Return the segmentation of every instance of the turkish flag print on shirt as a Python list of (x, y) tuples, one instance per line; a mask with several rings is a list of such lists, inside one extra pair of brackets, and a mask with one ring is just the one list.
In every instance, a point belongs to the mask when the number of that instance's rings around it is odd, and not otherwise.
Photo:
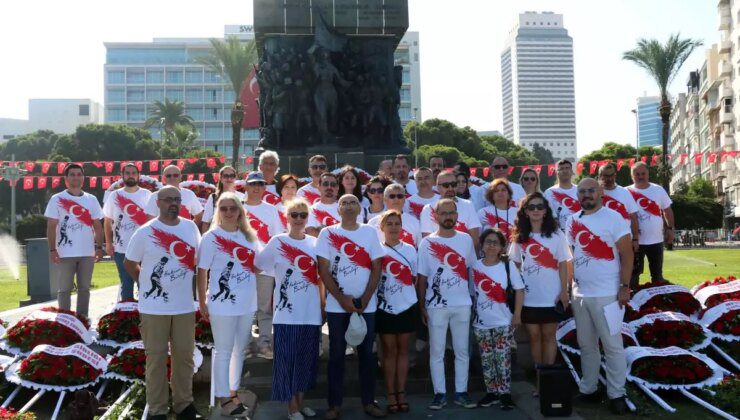
[(262, 201), (259, 205), (254, 205), (243, 204), (248, 216), (250, 226), (254, 229), (260, 242), (264, 246), (269, 242), (270, 238), (282, 232), (282, 225), (280, 221), (279, 216), (275, 207)]
[(142, 188), (133, 193), (128, 193), (122, 188), (111, 192), (103, 206), (103, 213), (105, 217), (111, 220), (113, 235), (113, 242), (115, 253), (125, 253), (130, 239), (134, 231), (144, 224), (149, 220), (149, 216), (145, 213), (144, 208), (152, 192)]
[(417, 254), (413, 246), (402, 242), (393, 247), (384, 244), (383, 248), (386, 254), (382, 259), (381, 264), (382, 268), (380, 281), (377, 294), (378, 300), (378, 309), (391, 314), (399, 314), (405, 311), (417, 302), (414, 280), (416, 274)]
[[(352, 231), (344, 229), (339, 224), (322, 229), (317, 240), (316, 254), (328, 261), (330, 273), (342, 292), (357, 298), (362, 296), (369, 280), (373, 260), (379, 259), (385, 254), (376, 232), (372, 227), (365, 225), (359, 225), (358, 229)], [(345, 313), (340, 304), (329, 294), (326, 300), (326, 312)], [(375, 312), (377, 303), (377, 299), (374, 294), (365, 312)]]
[[(418, 220), (412, 215), (407, 213), (402, 213), (402, 229), (400, 233), (400, 240), (405, 243), (410, 245), (415, 248), (421, 239), (420, 225)], [(380, 228), (380, 221), (382, 214), (370, 219), (367, 224), (372, 227), (377, 231), (379, 240), (384, 243), (384, 235)]]
[(57, 220), (56, 233), (56, 249), (61, 258), (74, 257), (95, 256), (95, 246), (93, 222), (102, 218), (103, 214), (97, 199), (93, 195), (83, 192), (81, 196), (73, 196), (66, 190), (52, 196), (49, 201), (45, 210), (44, 217)]
[(622, 237), (631, 233), (619, 214), (613, 210), (601, 207), (598, 211), (569, 219), (566, 228), (566, 237), (573, 250), (575, 286), (573, 292), (575, 296), (594, 297), (617, 296), (619, 284), (620, 260), (616, 246), (616, 242)]
[(443, 238), (434, 233), (422, 239), (419, 249), (419, 274), (427, 277), (427, 285), (424, 304), (429, 308), (435, 308), (471, 305), (470, 292), (468, 286), (468, 270), (476, 260), (475, 252), (472, 239), (469, 234), (456, 233), (452, 238)]
[(561, 291), (561, 286), (559, 272), (559, 263), (573, 259), (565, 235), (560, 230), (556, 230), (549, 238), (539, 233), (531, 233), (528, 239), (521, 243), (512, 243), (508, 252), (510, 261), (521, 264), (521, 275), (526, 288), (524, 306), (533, 307), (553, 307)]
[(513, 224), (515, 220), (517, 212), (516, 208), (508, 208), (504, 210), (499, 209), (493, 206), (488, 206), (478, 210), (478, 216), (483, 229), (490, 228), (497, 228), (502, 231), (507, 239), (509, 238)]
[(420, 221), (421, 213), (425, 205), (429, 204), (434, 205), (440, 198), (438, 194), (434, 194), (431, 198), (424, 198), (416, 194), (409, 197), (405, 200), (404, 207), (404, 212), (412, 215), (418, 220)]
[[(481, 260), (477, 260), (472, 268), (474, 298), (473, 319), (473, 328), (488, 329), (510, 325), (512, 315), (506, 303), (506, 289), (508, 285), (504, 261), (492, 266), (485, 265)], [(516, 267), (510, 266), (510, 277), (513, 290), (519, 290), (524, 289), (524, 285)]]
[(577, 187), (573, 186), (567, 190), (559, 187), (554, 186), (547, 189), (544, 194), (552, 211), (554, 217), (557, 219), (559, 228), (563, 231), (567, 221), (572, 215), (581, 211), (581, 206), (577, 196)]
[(651, 182), (648, 187), (644, 189), (640, 189), (632, 185), (626, 187), (634, 199), (638, 207), (639, 243), (642, 245), (654, 244), (663, 242), (663, 225), (662, 210), (671, 207), (672, 201), (663, 188)]
[[(469, 229), (481, 229), (481, 226), (473, 205), (470, 201), (464, 199), (456, 198), (457, 210), (457, 222), (455, 228), (458, 232), (465, 233), (469, 233)], [(422, 233), (431, 233), (437, 231), (438, 227), (436, 216), (433, 205), (427, 204), (422, 211), (420, 223)]]
[(310, 183), (305, 185), (298, 190), (297, 195), (307, 200), (309, 205), (313, 205), (316, 201), (320, 200), (320, 191)]
[(631, 193), (625, 188), (617, 185), (614, 189), (611, 190), (603, 189), (602, 205), (615, 211), (620, 214), (628, 225), (631, 226), (630, 214), (637, 213), (639, 209)]

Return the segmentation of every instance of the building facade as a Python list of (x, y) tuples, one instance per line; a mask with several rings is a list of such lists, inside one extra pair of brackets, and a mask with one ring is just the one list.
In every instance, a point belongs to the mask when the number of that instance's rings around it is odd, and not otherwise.
[[(164, 101), (165, 98), (184, 102), (187, 114), (193, 118), (198, 135), (197, 143), (206, 148), (213, 149), (228, 156), (232, 156), (230, 111), (236, 97), (230, 84), (223, 80), (219, 74), (195, 62), (196, 57), (208, 54), (212, 50), (208, 38), (156, 38), (151, 42), (138, 42), (134, 43), (106, 42), (106, 62), (104, 67), (105, 109), (105, 122), (110, 123), (119, 123), (143, 128), (155, 100)], [(399, 114), (404, 125), (413, 119), (415, 114), (420, 120), (421, 108), (419, 81), (419, 38), (417, 32), (408, 32), (398, 46), (395, 56), (396, 63), (404, 67)], [(251, 156), (259, 140), (258, 129), (242, 130), (241, 156)], [(224, 37), (235, 36), (243, 40), (255, 39), (252, 25), (225, 25)], [(161, 139), (160, 126), (149, 127), (153, 139)]]
[(12, 138), (40, 130), (50, 130), (62, 134), (69, 134), (74, 133), (79, 125), (102, 123), (103, 119), (103, 107), (99, 103), (89, 99), (30, 99), (28, 105), (28, 120), (0, 118), (0, 141), (6, 141)]
[(573, 55), (573, 42), (563, 24), (563, 15), (550, 12), (527, 12), (520, 14), (501, 55), (503, 135), (518, 144), (531, 150), (535, 142), (550, 150), (555, 158), (575, 161), (577, 155)]
[(655, 147), (662, 147), (662, 122), (659, 113), (660, 97), (654, 96), (644, 96), (637, 99), (637, 107), (638, 147), (648, 146)]

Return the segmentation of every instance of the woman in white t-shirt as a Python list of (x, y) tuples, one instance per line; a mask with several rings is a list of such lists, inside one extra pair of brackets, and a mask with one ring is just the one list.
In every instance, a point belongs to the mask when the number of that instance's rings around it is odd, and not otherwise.
[(259, 243), (254, 232), (249, 225), (240, 199), (232, 192), (223, 192), (215, 203), (217, 210), (210, 228), (202, 237), (198, 251), (198, 294), (200, 311), (205, 319), (210, 319), (215, 347), (213, 358), (214, 370), (215, 396), (221, 399), (221, 415), (241, 418), (247, 411), (237, 396), (241, 378), (244, 358), (243, 353), (249, 342), (253, 317), (257, 307), (256, 274), (254, 259), (259, 250)]
[(495, 179), (489, 186), (485, 194), (487, 202), (494, 203), (479, 210), (478, 215), (481, 225), (483, 229), (496, 228), (502, 231), (507, 238), (509, 238), (511, 227), (513, 225), (516, 214), (516, 208), (512, 207), (513, 190), (506, 179)]
[(388, 413), (408, 412), (409, 408), (405, 395), (405, 389), (408, 370), (408, 354), (410, 335), (416, 330), (419, 314), (414, 280), (417, 273), (417, 253), (414, 247), (401, 241), (402, 223), (402, 213), (398, 210), (388, 210), (380, 216), (379, 226), (384, 236), (383, 247), (385, 254), (382, 258), (381, 278), (377, 292), (376, 331), (380, 336), (383, 348), (383, 362), (384, 376), (388, 393)]
[(282, 175), (278, 180), (276, 187), (277, 193), (281, 198), (281, 202), (277, 203), (275, 206), (278, 212), (283, 230), (283, 232), (287, 232), (288, 226), (288, 221), (285, 212), (285, 204), (290, 201), (296, 198), (300, 183), (299, 178), (295, 175), (291, 173)]
[(530, 344), (533, 361), (536, 364), (552, 365), (555, 361), (557, 350), (555, 335), (558, 323), (566, 318), (565, 311), (568, 307), (569, 301), (567, 285), (567, 262), (573, 258), (565, 236), (559, 228), (547, 201), (542, 193), (536, 191), (523, 199), (512, 234), (512, 244), (509, 251), (510, 258), (521, 271), (526, 288), (522, 316), (522, 320), (530, 336)]
[(240, 192), (236, 191), (236, 184), (237, 172), (232, 166), (226, 165), (219, 170), (219, 180), (216, 187), (216, 193), (210, 194), (204, 206), (201, 228), (201, 232), (204, 233), (210, 228), (214, 215), (217, 201), (221, 194), (225, 192), (233, 192), (242, 201), (244, 197), (244, 194)]
[[(524, 285), (517, 269), (510, 265), (505, 253), (507, 243), (503, 232), (498, 229), (485, 229), (481, 235), (479, 241), (484, 257), (476, 262), (471, 270), (472, 278), (470, 285), (474, 299), (473, 331), (479, 346), (484, 379), (487, 393), (479, 402), (479, 406), (488, 407), (500, 401), (502, 410), (513, 410), (513, 401), (511, 397), (511, 345), (515, 328), (521, 324), (521, 312), (524, 296)], [(507, 290), (509, 283), (515, 294), (513, 314), (507, 303)]]
[(318, 274), (318, 263), (316, 255), (316, 238), (305, 234), (309, 210), (309, 203), (301, 197), (284, 203), (284, 211), (288, 221), (288, 232), (273, 237), (258, 256), (256, 262), (257, 266), (264, 271), (274, 272), (276, 281), (273, 299), (274, 354), (273, 365), (272, 399), (288, 403), (288, 419), (302, 419), (304, 415), (311, 417), (315, 416), (315, 411), (302, 405), (304, 393), (315, 387), (319, 359), (320, 329), (323, 322), (323, 285)]

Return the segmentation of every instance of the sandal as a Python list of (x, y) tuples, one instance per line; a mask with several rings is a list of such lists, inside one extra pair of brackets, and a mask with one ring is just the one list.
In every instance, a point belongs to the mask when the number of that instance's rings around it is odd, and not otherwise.
[[(410, 409), (410, 405), (406, 402), (400, 403), (402, 402), (398, 402), (398, 406), (401, 413), (408, 413)], [(398, 396), (402, 394), (405, 395), (405, 391), (398, 391), (396, 394), (397, 401), (399, 400)]]
[(234, 396), (225, 402), (221, 403), (221, 415), (231, 417), (239, 417), (244, 418), (248, 417), (248, 411), (246, 407), (239, 401), (238, 397)]
[[(386, 409), (388, 414), (394, 414), (398, 413), (400, 408), (397, 399), (398, 401), (398, 393), (389, 393), (388, 396), (388, 402), (387, 407)], [(396, 403), (391, 403), (391, 396), (394, 396), (396, 400)]]

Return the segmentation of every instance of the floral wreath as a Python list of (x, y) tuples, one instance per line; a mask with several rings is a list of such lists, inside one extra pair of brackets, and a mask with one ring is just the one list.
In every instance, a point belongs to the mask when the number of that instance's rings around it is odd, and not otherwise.
[(627, 356), (628, 372), (627, 378), (650, 389), (675, 389), (702, 388), (716, 384), (722, 381), (724, 374), (724, 369), (711, 359), (703, 354), (692, 352), (676, 347), (670, 347), (662, 349), (657, 349), (649, 347), (628, 347), (625, 351)]
[(106, 314), (99, 319), (96, 330), (97, 338), (97, 343), (104, 346), (116, 348), (126, 345), (128, 343), (141, 340), (141, 336), (139, 328), (140, 320), (137, 301), (133, 300), (125, 300), (117, 304)]
[[(107, 356), (108, 364), (108, 369), (104, 376), (106, 379), (114, 379), (130, 383), (143, 383), (145, 379), (145, 372), (146, 356), (142, 340), (128, 344), (121, 348), (115, 354)], [(194, 367), (196, 373), (203, 363), (203, 356), (199, 349), (195, 348), (193, 353)], [(171, 357), (167, 358), (167, 378), (170, 379), (171, 369)]]
[(196, 346), (207, 349), (212, 349), (214, 346), (214, 341), (210, 321), (205, 319), (202, 315), (200, 310), (196, 309), (195, 336)]
[(179, 184), (179, 187), (187, 189), (193, 192), (199, 199), (203, 200), (203, 205), (210, 195), (216, 192), (216, 186), (212, 184), (202, 181), (194, 181), (184, 181)]
[(78, 314), (73, 311), (59, 309), (55, 307), (46, 307), (33, 312), (19, 320), (7, 330), (0, 341), (0, 348), (12, 354), (26, 356), (38, 345), (45, 344), (61, 347), (65, 347), (80, 343), (91, 344), (94, 340), (94, 335), (89, 331), (90, 321), (86, 316)]
[(647, 314), (658, 312), (669, 311), (680, 312), (688, 316), (697, 313), (701, 308), (700, 302), (692, 295), (688, 288), (678, 285), (674, 285), (667, 281), (652, 282), (641, 285), (636, 288), (636, 292), (632, 297), (626, 308), (625, 318), (630, 321), (636, 320)]
[(103, 358), (83, 344), (78, 343), (67, 347), (61, 347), (42, 345), (35, 347), (29, 356), (10, 365), (5, 373), (7, 381), (30, 389), (62, 392), (66, 391), (70, 392), (85, 388), (95, 384), (105, 372), (107, 368), (107, 363)]
[(702, 312), (698, 322), (710, 331), (711, 334), (717, 339), (728, 342), (735, 342), (740, 341), (740, 300), (733, 300), (716, 305)]
[(696, 351), (703, 349), (711, 344), (712, 334), (705, 327), (679, 312), (661, 312), (646, 315), (637, 320), (630, 322), (629, 325), (641, 346), (656, 348), (679, 347), (687, 350)]
[[(580, 355), (580, 348), (577, 341), (577, 332), (574, 318), (569, 319), (561, 322), (556, 331), (556, 341), (559, 348), (573, 354)], [(622, 322), (621, 333), (624, 347), (635, 346), (637, 345), (637, 340), (628, 325), (629, 324)]]

